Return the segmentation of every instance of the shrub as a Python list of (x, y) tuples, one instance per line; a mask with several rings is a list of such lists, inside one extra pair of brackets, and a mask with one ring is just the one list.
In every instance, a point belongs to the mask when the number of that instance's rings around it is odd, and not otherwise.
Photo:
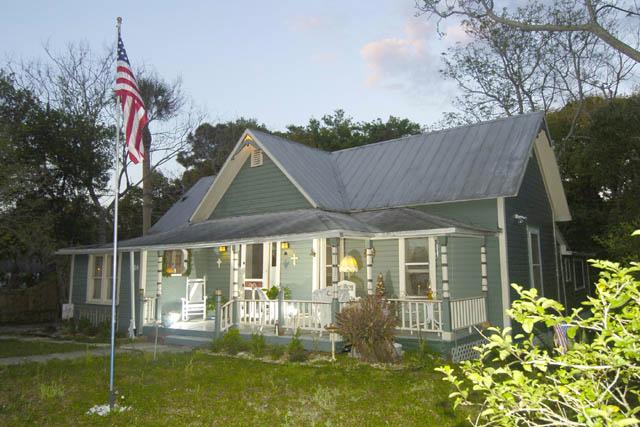
[(269, 354), (272, 360), (280, 360), (283, 356), (285, 353), (285, 346), (281, 345), (274, 344), (274, 345), (269, 346), (268, 351), (269, 349)]
[(232, 328), (227, 331), (223, 337), (217, 340), (212, 344), (212, 348), (215, 351), (223, 351), (231, 355), (235, 355), (242, 351), (246, 351), (249, 347), (247, 342), (243, 340), (238, 329), (236, 328)]
[(346, 306), (337, 316), (338, 334), (345, 338), (361, 359), (370, 362), (390, 362), (397, 359), (393, 345), (395, 328), (397, 324), (397, 320), (390, 309), (388, 302), (374, 296), (368, 296)]
[[(634, 261), (630, 267), (621, 267), (618, 263), (590, 260), (593, 266), (601, 270), (600, 277), (595, 287), (595, 295), (582, 304), (588, 307), (588, 313), (582, 314), (583, 309), (575, 309), (569, 314), (565, 314), (564, 307), (556, 301), (538, 296), (535, 289), (526, 290), (512, 284), (520, 296), (508, 311), (510, 317), (521, 324), (524, 333), (512, 337), (510, 329), (489, 328), (493, 333), (480, 348), (481, 359), (463, 363), (460, 367), (463, 378), (459, 378), (450, 366), (437, 368), (456, 389), (454, 405), (479, 406), (477, 419), (471, 421), (476, 425), (637, 425), (640, 421), (640, 358), (638, 350), (640, 335), (640, 282), (637, 278), (640, 271), (640, 263)], [(558, 346), (548, 349), (536, 345), (534, 328), (541, 325), (548, 328), (560, 325), (568, 327), (567, 336), (576, 341), (567, 348)], [(579, 330), (588, 332), (582, 340), (576, 334)], [(479, 394), (482, 399), (470, 398), (472, 391)]]
[(249, 347), (252, 354), (256, 357), (264, 357), (266, 350), (266, 342), (264, 336), (261, 334), (252, 334), (251, 339), (249, 343)]
[[(269, 299), (274, 300), (278, 299), (278, 295), (280, 290), (280, 288), (276, 286), (273, 286), (267, 290), (266, 294)], [(287, 287), (283, 287), (284, 295), (284, 299), (286, 300), (291, 299), (292, 295), (291, 293), (291, 289)]]
[(287, 357), (290, 362), (302, 362), (307, 360), (307, 354), (301, 341), (299, 337), (299, 332), (297, 332), (292, 338), (287, 347)]

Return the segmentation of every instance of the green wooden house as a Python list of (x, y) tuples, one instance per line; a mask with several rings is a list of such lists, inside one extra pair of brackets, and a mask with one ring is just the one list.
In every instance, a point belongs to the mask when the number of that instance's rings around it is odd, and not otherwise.
[[(166, 342), (204, 342), (211, 339), (217, 326), (222, 331), (236, 325), (244, 334), (259, 331), (274, 340), (287, 340), (295, 330), (300, 330), (307, 346), (318, 345), (327, 339), (326, 327), (346, 300), (370, 294), (382, 286), (398, 317), (397, 338), (406, 342), (420, 338), (460, 358), (478, 338), (475, 327), (491, 325), (510, 326), (505, 311), (515, 296), (509, 284), (515, 282), (570, 305), (589, 291), (588, 277), (579, 288), (567, 282), (562, 258), (569, 249), (558, 239), (557, 223), (571, 218), (543, 114), (533, 113), (332, 152), (325, 152), (262, 132), (246, 130), (217, 176), (203, 178), (154, 225), (147, 235), (119, 243), (118, 328), (135, 328), (137, 334), (155, 334), (155, 325)], [(97, 322), (110, 319), (110, 244), (62, 249), (59, 253), (71, 256), (70, 297), (74, 316)], [(266, 297), (270, 288), (287, 289), (287, 299), (273, 301)], [(221, 295), (218, 319), (214, 319), (216, 294)]]

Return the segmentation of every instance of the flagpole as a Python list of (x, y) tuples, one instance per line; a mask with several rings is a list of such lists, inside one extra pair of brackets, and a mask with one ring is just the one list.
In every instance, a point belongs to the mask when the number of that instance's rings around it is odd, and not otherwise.
[[(115, 339), (117, 322), (116, 315), (116, 305), (117, 279), (118, 275), (117, 266), (118, 223), (119, 176), (120, 174), (120, 163), (119, 159), (120, 153), (119, 148), (121, 111), (120, 113), (120, 98), (116, 95), (116, 127), (115, 150), (115, 161), (116, 163), (114, 181), (114, 207), (113, 230), (113, 251), (112, 284), (111, 325), (110, 354), (109, 404), (110, 410), (114, 409), (116, 398), (114, 385), (115, 363)], [(120, 30), (122, 18), (117, 16), (116, 63), (117, 68), (118, 46), (120, 35)]]

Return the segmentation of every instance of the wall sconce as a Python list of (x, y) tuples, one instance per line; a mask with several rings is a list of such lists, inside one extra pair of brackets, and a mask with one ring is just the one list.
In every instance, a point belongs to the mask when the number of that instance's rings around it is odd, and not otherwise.
[(523, 224), (527, 221), (527, 217), (523, 215), (518, 214), (514, 214), (513, 217), (516, 221), (519, 224)]
[(281, 248), (287, 250), (285, 249), (289, 249), (289, 242), (281, 242)]
[(226, 253), (227, 251), (227, 247), (225, 246), (221, 246), (218, 248), (218, 252), (222, 254)]

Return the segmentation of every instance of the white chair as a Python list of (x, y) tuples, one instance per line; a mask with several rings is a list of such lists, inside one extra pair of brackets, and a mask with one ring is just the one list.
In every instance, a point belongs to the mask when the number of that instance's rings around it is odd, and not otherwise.
[(182, 321), (188, 321), (191, 316), (201, 316), (204, 321), (206, 318), (206, 302), (207, 298), (206, 293), (206, 275), (204, 278), (194, 279), (187, 279), (186, 286), (186, 297), (181, 298), (182, 304)]

